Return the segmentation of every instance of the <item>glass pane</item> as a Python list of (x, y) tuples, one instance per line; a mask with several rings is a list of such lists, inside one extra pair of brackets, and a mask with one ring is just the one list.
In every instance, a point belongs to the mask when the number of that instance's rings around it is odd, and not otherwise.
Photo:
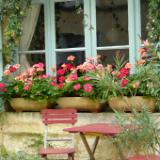
[(124, 60), (129, 61), (129, 50), (127, 49), (123, 49), (125, 50), (110, 50), (98, 51), (97, 54), (100, 55), (101, 59), (101, 63), (104, 65), (110, 64), (114, 64), (114, 59), (117, 55), (122, 57), (123, 56), (124, 56)]
[(96, 18), (97, 24), (97, 46), (106, 46), (119, 45), (123, 45), (128, 44), (128, 5), (127, 0), (97, 0), (96, 3), (96, 14), (97, 20)]
[(75, 60), (74, 63), (76, 66), (84, 62), (85, 60), (85, 53), (82, 51), (78, 51), (80, 52), (73, 53), (69, 52), (69, 53), (60, 52), (56, 53), (57, 68), (58, 68), (63, 64), (68, 62), (67, 59), (67, 57), (71, 55), (75, 56)]
[(41, 62), (45, 64), (45, 54), (41, 53), (43, 54), (36, 54), (32, 53), (30, 54), (20, 55), (19, 59), (20, 57), (20, 63), (22, 67), (29, 63), (30, 66), (34, 65), (33, 64)]
[(147, 21), (148, 9), (148, 2), (149, 4), (148, 0), (141, 0), (141, 35), (143, 40), (147, 39), (147, 32), (146, 27), (147, 23), (148, 19)]
[(84, 36), (83, 15), (83, 1), (78, 1), (79, 2), (77, 5), (77, 1), (67, 1), (69, 2), (59, 2), (55, 3), (55, 9), (56, 27), (56, 48), (68, 48), (79, 47), (83, 47), (84, 45)]
[(44, 9), (43, 5), (34, 5), (34, 7), (36, 7), (35, 11), (38, 17), (34, 19), (36, 20), (34, 21), (37, 21), (33, 36), (30, 46), (30, 48), (28, 49), (33, 50), (44, 50), (45, 48), (45, 38), (44, 34), (45, 36), (44, 29), (45, 31), (44, 22)]

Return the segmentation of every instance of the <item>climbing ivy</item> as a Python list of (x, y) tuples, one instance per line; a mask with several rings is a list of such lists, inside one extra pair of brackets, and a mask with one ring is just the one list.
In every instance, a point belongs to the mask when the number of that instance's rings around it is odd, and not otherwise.
[(21, 34), (22, 36), (22, 31), (23, 27), (22, 26), (23, 18), (25, 17), (27, 9), (29, 8), (31, 1), (32, 0), (1, 0), (1, 5), (0, 3), (1, 9), (2, 18), (3, 28), (3, 52), (4, 64), (11, 63), (13, 62), (13, 57), (15, 56), (14, 54), (16, 53), (15, 50), (17, 48), (19, 41)]
[(153, 42), (157, 42), (160, 41), (160, 0), (149, 0), (148, 3), (149, 3), (148, 16), (148, 22), (147, 26), (148, 34), (149, 39)]

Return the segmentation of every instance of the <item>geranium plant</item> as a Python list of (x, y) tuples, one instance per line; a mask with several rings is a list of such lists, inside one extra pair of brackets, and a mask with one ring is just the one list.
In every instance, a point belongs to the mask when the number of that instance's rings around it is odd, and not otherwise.
[[(89, 60), (83, 64), (80, 65), (76, 67), (74, 64), (75, 58), (73, 55), (69, 55), (67, 59), (68, 63), (62, 64), (60, 68), (57, 71), (57, 77), (61, 94), (62, 97), (68, 96), (71, 97), (89, 97), (93, 99), (97, 98), (96, 97), (96, 89), (93, 85), (92, 83), (93, 83), (92, 79), (88, 76), (87, 77), (87, 73), (91, 70), (96, 67), (96, 64), (92, 64), (87, 62), (91, 60)], [(83, 66), (86, 65), (85, 67)]]
[[(20, 98), (18, 97), (25, 98), (41, 100), (40, 99), (54, 100), (54, 99), (58, 93), (59, 87), (56, 83), (56, 78), (48, 75), (44, 74), (44, 64), (42, 63), (38, 63), (36, 64), (35, 64), (24, 72), (18, 75), (17, 73), (20, 67), (20, 65), (18, 64), (10, 66), (4, 71), (4, 75), (1, 82), (0, 83), (0, 93), (1, 97), (5, 100), (8, 100), (12, 98)], [(54, 82), (54, 86), (53, 84)]]
[[(141, 60), (137, 61), (136, 67), (136, 71), (134, 74), (130, 74), (130, 70), (132, 66), (130, 63), (124, 61), (122, 57), (117, 56), (115, 59), (115, 64), (104, 66), (98, 71), (94, 71), (90, 73), (90, 75), (94, 81), (93, 83), (97, 90), (97, 96), (101, 98), (100, 99), (104, 100), (108, 100), (110, 97), (123, 96), (147, 96), (156, 97), (158, 98), (160, 94), (160, 75), (158, 72), (157, 67), (155, 64), (155, 60), (159, 57), (154, 54), (156, 53), (152, 53), (151, 53), (152, 49), (149, 46), (148, 40), (144, 42), (144, 47), (140, 48), (139, 51), (141, 56)], [(152, 54), (155, 56), (150, 55)]]

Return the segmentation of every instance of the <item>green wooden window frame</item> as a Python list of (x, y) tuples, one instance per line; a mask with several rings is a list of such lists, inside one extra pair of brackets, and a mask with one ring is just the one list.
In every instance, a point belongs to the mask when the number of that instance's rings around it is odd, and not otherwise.
[[(128, 28), (129, 44), (127, 45), (115, 46), (97, 47), (96, 28), (96, 0), (84, 0), (84, 19), (85, 23), (88, 25), (84, 27), (85, 41), (85, 46), (83, 47), (72, 48), (56, 49), (55, 25), (55, 17), (54, 15), (55, 11), (55, 7), (54, 9), (55, 2), (59, 2), (70, 1), (72, 0), (32, 0), (32, 4), (42, 4), (44, 5), (44, 9), (45, 35), (45, 50), (25, 51), (19, 51), (19, 54), (35, 53), (37, 54), (42, 53), (46, 54), (46, 70), (47, 74), (51, 74), (50, 68), (56, 65), (56, 52), (68, 52), (81, 51), (85, 51), (86, 58), (91, 56), (95, 57), (97, 53), (98, 50), (100, 50), (129, 49), (129, 61), (134, 65), (136, 61), (139, 57), (138, 56), (137, 51), (141, 44), (139, 37), (140, 35), (141, 37), (141, 27), (140, 6), (140, 0), (128, 0)], [(2, 54), (0, 51), (0, 77), (2, 74), (2, 64), (3, 66), (2, 58)], [(1, 38), (0, 39), (0, 50), (2, 47), (2, 42)], [(136, 71), (135, 70), (134, 66), (131, 72), (132, 72)], [(0, 36), (2, 38), (1, 32), (1, 28), (0, 26)], [(91, 26), (94, 29), (90, 29)]]

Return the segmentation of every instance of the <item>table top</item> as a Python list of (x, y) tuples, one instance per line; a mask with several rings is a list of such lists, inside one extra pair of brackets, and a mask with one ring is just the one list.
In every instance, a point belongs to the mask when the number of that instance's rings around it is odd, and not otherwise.
[(71, 133), (85, 133), (83, 134), (90, 133), (97, 133), (105, 135), (113, 136), (121, 132), (122, 130), (122, 129), (119, 125), (115, 124), (107, 123), (95, 123), (91, 124), (83, 125), (79, 126), (75, 126), (70, 128), (66, 128), (63, 130)]

